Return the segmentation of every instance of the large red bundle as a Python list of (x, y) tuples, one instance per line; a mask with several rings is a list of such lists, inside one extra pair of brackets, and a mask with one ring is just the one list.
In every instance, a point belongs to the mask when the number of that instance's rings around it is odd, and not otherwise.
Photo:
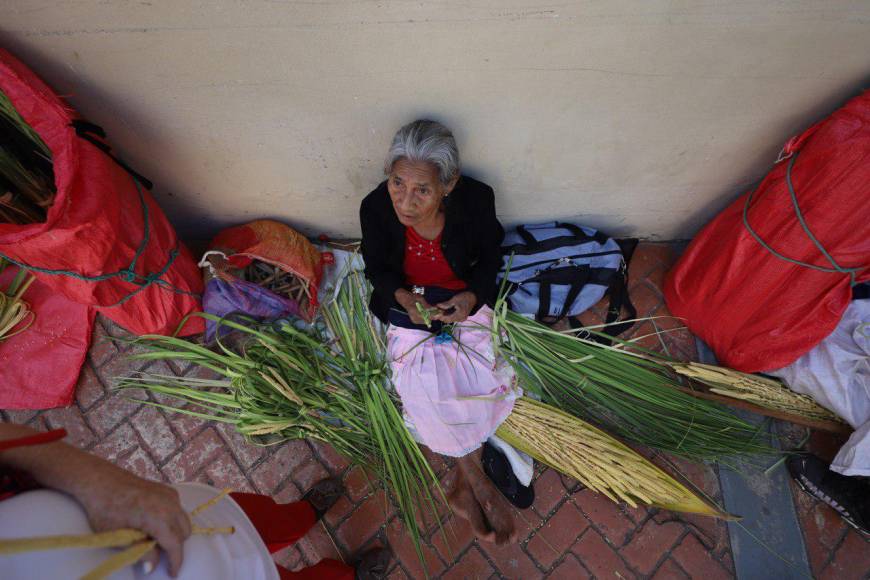
[(851, 285), (870, 279), (870, 90), (787, 143), (779, 161), (756, 189), (740, 197), (699, 233), (665, 280), (665, 298), (672, 313), (685, 319), (689, 328), (709, 344), (723, 364), (749, 373), (785, 367), (807, 352), (833, 331), (851, 300)]
[[(0, 50), (0, 87), (21, 115), (51, 149), (57, 195), (44, 223), (24, 225), (0, 224), (0, 254), (30, 268), (43, 283), (72, 301), (92, 306), (123, 327), (137, 334), (172, 332), (186, 314), (200, 309), (202, 282), (198, 267), (157, 204), (145, 188), (147, 182), (111, 156), (98, 127), (85, 123), (31, 71), (7, 52)], [(201, 332), (203, 321), (197, 320), (186, 326), (186, 333)]]

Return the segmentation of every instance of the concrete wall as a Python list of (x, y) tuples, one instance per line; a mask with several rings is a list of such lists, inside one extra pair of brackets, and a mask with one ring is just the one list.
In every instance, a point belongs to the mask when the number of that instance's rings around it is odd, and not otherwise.
[(381, 180), (381, 160), (394, 130), (419, 115), (437, 118), (455, 129), (468, 172), (495, 186), (499, 214), (508, 223), (557, 217), (575, 219), (616, 233), (668, 239), (686, 237), (767, 170), (785, 139), (860, 90), (870, 78), (870, 3), (865, 0), (706, 0), (597, 0), (565, 2), (526, 0), (333, 0), (177, 0), (172, 2), (103, 0), (1, 0), (0, 42), (27, 62), (90, 119), (106, 127), (115, 146), (132, 165), (158, 183), (157, 196), (184, 236), (208, 236), (222, 225), (262, 216), (281, 217), (307, 232), (357, 236), (358, 200)]

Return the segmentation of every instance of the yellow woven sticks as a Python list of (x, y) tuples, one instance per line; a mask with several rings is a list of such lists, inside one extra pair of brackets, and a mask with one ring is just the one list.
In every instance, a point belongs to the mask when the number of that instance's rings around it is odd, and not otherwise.
[(591, 489), (604, 495), (616, 502), (623, 501), (633, 507), (641, 503), (676, 511), (693, 513), (726, 519), (736, 519), (703, 499), (646, 459), (619, 441), (587, 423), (548, 405), (524, 397), (517, 400), (512, 413), (497, 430), (496, 434), (511, 445), (555, 469), (577, 479)]

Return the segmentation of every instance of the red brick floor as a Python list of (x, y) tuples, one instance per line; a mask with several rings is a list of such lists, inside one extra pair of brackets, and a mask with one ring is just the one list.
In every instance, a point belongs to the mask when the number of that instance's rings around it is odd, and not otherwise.
[[(372, 488), (361, 471), (352, 469), (326, 445), (297, 441), (270, 448), (251, 447), (230, 429), (134, 402), (145, 393), (111, 391), (115, 378), (140, 370), (186, 375), (194, 370), (174, 365), (131, 362), (125, 357), (126, 347), (109, 339), (122, 332), (102, 318), (96, 326), (94, 343), (80, 381), (74, 407), (44, 411), (0, 411), (3, 419), (45, 428), (66, 427), (71, 442), (145, 477), (171, 482), (196, 481), (271, 494), (281, 501), (295, 501), (312, 483), (328, 475), (343, 475), (347, 492), (322, 523), (295, 546), (278, 555), (277, 560), (293, 569), (314, 563), (324, 557), (348, 559), (371, 546), (390, 544), (396, 556), (391, 578), (421, 578), (422, 568), (382, 489)], [(476, 541), (465, 523), (444, 515), (446, 538), (430, 520), (424, 550), (428, 573), (442, 578), (635, 578), (732, 578), (734, 569), (726, 525), (708, 518), (685, 516), (653, 509), (634, 509), (617, 505), (549, 469), (539, 469), (536, 476), (536, 500), (532, 509), (514, 513), (521, 539), (515, 546), (499, 547)], [(867, 578), (870, 571), (870, 544), (846, 527), (833, 511), (797, 491), (795, 495), (813, 569), (819, 578)], [(640, 316), (667, 315), (660, 290), (662, 279), (673, 258), (673, 247), (665, 244), (642, 244), (633, 259), (630, 274), (630, 290)], [(644, 341), (685, 360), (695, 356), (694, 344), (688, 331), (681, 330)], [(721, 496), (714, 467), (677, 463), (683, 473), (717, 500)], [(648, 321), (635, 330), (635, 337), (653, 331), (653, 324)], [(656, 326), (667, 329), (680, 326), (670, 319), (657, 319)], [(450, 466), (436, 459), (440, 474)], [(585, 318), (594, 322), (601, 309)]]

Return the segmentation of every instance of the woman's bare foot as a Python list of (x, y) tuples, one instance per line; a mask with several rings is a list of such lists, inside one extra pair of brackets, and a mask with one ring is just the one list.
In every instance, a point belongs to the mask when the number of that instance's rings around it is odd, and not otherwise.
[(479, 539), (501, 545), (515, 541), (516, 531), (511, 512), (511, 507), (491, 481), (485, 475), (479, 465), (479, 453), (474, 453), (460, 459), (453, 475), (452, 485), (448, 485), (448, 502), (455, 513), (469, 521), (473, 531)]

